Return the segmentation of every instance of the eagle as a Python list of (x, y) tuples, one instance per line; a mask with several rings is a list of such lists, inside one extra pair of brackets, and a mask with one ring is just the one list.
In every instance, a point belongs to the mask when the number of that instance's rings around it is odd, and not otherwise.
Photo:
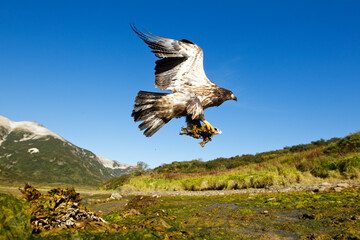
[(211, 125), (205, 118), (204, 114), (204, 110), (210, 107), (217, 106), (228, 100), (237, 100), (232, 91), (219, 87), (213, 82), (207, 78), (203, 66), (203, 51), (199, 46), (186, 39), (176, 40), (155, 35), (147, 31), (143, 32), (139, 31), (134, 25), (130, 25), (132, 29), (137, 35), (141, 39), (151, 48), (156, 57), (161, 58), (156, 61), (155, 72), (155, 86), (162, 90), (169, 90), (173, 93), (164, 93), (143, 91), (139, 91), (135, 99), (135, 104), (131, 115), (135, 122), (143, 122), (139, 125), (140, 131), (145, 130), (143, 134), (147, 137), (151, 137), (155, 133), (173, 118), (186, 117), (186, 122), (191, 125), (201, 126), (201, 121), (209, 131), (216, 134), (219, 131)]

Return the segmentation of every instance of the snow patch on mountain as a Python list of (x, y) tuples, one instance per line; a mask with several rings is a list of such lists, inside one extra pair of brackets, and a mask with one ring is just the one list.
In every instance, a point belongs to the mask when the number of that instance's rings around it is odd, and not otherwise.
[(126, 169), (130, 167), (134, 167), (132, 165), (124, 164), (120, 163), (115, 160), (110, 160), (102, 156), (98, 155), (97, 156), (97, 157), (100, 163), (101, 163), (105, 166), (104, 167), (112, 169)]
[[(28, 134), (24, 135), (24, 137), (18, 141), (24, 141), (32, 139), (37, 139), (46, 136), (52, 136), (59, 139), (63, 141), (65, 141), (62, 137), (47, 129), (43, 126), (42, 125), (35, 122), (29, 121), (14, 122), (7, 118), (2, 116), (0, 116), (0, 126), (4, 127), (8, 132), (8, 134), (13, 131), (16, 130), (23, 130), (31, 133), (30, 135)], [(2, 139), (3, 142), (6, 139)], [(1, 141), (0, 144), (1, 146)]]
[(38, 153), (39, 151), (39, 149), (35, 148), (30, 148), (29, 150), (28, 148), (28, 153), (33, 154), (34, 153)]

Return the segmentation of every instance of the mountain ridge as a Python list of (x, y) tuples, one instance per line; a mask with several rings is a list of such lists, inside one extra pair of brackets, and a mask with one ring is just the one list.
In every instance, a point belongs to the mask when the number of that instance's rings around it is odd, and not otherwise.
[(35, 122), (29, 121), (14, 122), (5, 117), (0, 116), (0, 183), (11, 183), (27, 181), (37, 183), (61, 183), (66, 184), (95, 186), (113, 177), (119, 176), (130, 170), (133, 166), (120, 163), (95, 154), (88, 150), (78, 147), (64, 139), (59, 135), (49, 130), (42, 125)]

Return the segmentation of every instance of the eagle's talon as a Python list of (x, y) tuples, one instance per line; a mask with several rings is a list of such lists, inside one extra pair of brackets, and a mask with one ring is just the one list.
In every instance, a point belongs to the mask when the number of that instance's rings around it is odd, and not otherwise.
[(215, 133), (216, 132), (214, 127), (209, 123), (209, 122), (205, 121), (204, 122), (203, 128), (204, 126), (206, 128), (213, 133)]
[(212, 137), (217, 134), (221, 134), (221, 132), (219, 129), (215, 128), (210, 124), (204, 120), (204, 124), (201, 126), (194, 124), (188, 123), (186, 127), (182, 127), (180, 135), (187, 135), (197, 139), (202, 139), (202, 141), (198, 143), (204, 148), (205, 144), (212, 140)]

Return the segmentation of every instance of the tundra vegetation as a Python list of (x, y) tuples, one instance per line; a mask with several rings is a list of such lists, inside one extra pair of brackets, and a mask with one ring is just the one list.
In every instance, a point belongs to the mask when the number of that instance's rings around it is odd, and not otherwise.
[(280, 150), (272, 151), (250, 155), (250, 154), (228, 158), (220, 158), (210, 161), (204, 162), (200, 160), (196, 160), (181, 162), (174, 162), (170, 164), (164, 164), (154, 169), (146, 170), (138, 170), (136, 174), (130, 174), (112, 179), (101, 185), (99, 189), (119, 189), (123, 191), (173, 191), (186, 190), (191, 191), (214, 190), (225, 190), (251, 188), (260, 188), (272, 186), (285, 186), (295, 184), (307, 184), (321, 182), (325, 180), (329, 182), (334, 181), (355, 180), (359, 180), (360, 176), (360, 132), (349, 135), (343, 138), (333, 138), (327, 141), (323, 139), (306, 144), (297, 145), (290, 147), (286, 147)]

